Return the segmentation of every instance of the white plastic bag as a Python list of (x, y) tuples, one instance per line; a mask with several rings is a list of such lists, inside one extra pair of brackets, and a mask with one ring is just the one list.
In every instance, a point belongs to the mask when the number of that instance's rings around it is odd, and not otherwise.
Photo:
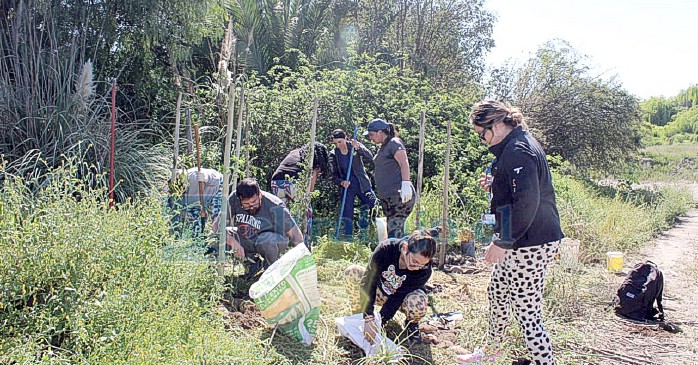
[(375, 220), (377, 232), (378, 240), (379, 243), (384, 241), (384, 240), (388, 239), (387, 226), (387, 218), (385, 217), (377, 217)]
[(282, 333), (307, 345), (311, 344), (317, 328), (317, 323), (320, 313), (320, 296), (317, 284), (317, 269), (313, 257), (304, 244), (300, 244), (289, 251), (264, 271), (259, 280), (250, 287), (249, 294), (268, 323), (276, 325)]
[[(367, 356), (374, 355), (380, 352), (387, 351), (397, 354), (401, 354), (403, 350), (391, 340), (383, 336), (379, 333), (376, 333), (374, 344), (366, 340), (364, 336), (364, 323), (363, 314), (360, 313), (349, 316), (335, 318), (335, 323), (339, 332), (344, 336), (348, 338), (355, 344), (362, 349)], [(379, 313), (375, 313), (375, 318), (376, 328), (381, 329), (381, 321)]]

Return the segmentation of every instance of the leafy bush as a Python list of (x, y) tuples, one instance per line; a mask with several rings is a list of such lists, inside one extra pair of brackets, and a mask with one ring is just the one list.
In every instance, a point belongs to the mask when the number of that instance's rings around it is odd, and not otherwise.
[(109, 364), (168, 363), (267, 363), (274, 360), (259, 358), (260, 349), (255, 340), (239, 341), (247, 335), (240, 330), (226, 331), (220, 316), (212, 309), (222, 292), (222, 284), (209, 262), (190, 250), (163, 250), (164, 246), (179, 246), (187, 244), (174, 241), (169, 234), (167, 220), (161, 213), (161, 196), (154, 195), (128, 201), (114, 209), (107, 208), (105, 188), (91, 190), (81, 189), (73, 167), (67, 166), (47, 174), (49, 183), (33, 195), (22, 178), (5, 178), (0, 196), (0, 268), (0, 363), (76, 363)]
[[(249, 174), (257, 178), (266, 186), (272, 173), (288, 152), (310, 142), (310, 123), (312, 116), (313, 99), (317, 96), (319, 104), (316, 140), (330, 146), (330, 132), (339, 127), (352, 134), (355, 125), (359, 125), (361, 134), (370, 119), (380, 117), (396, 125), (405, 144), (413, 176), (411, 181), (416, 182), (419, 144), (419, 119), (421, 111), (426, 111), (425, 127), (424, 180), (426, 186), (439, 184), (438, 179), (442, 180), (444, 155), (446, 148), (446, 122), (452, 120), (451, 176), (453, 192), (459, 195), (459, 200), (467, 202), (471, 200), (471, 189), (462, 187), (476, 180), (475, 173), (483, 169), (488, 161), (487, 152), (467, 122), (468, 106), (475, 97), (454, 92), (439, 91), (409, 71), (373, 60), (350, 70), (314, 70), (304, 66), (294, 71), (277, 65), (265, 78), (251, 77), (246, 84), (247, 107), (250, 112), (249, 160), (244, 162), (250, 166)], [(317, 216), (336, 218), (341, 199), (337, 195), (338, 188), (330, 183), (329, 179), (321, 178), (316, 187), (324, 193), (312, 201)], [(375, 152), (377, 147), (361, 136), (357, 138)], [(367, 162), (367, 170), (374, 168)]]

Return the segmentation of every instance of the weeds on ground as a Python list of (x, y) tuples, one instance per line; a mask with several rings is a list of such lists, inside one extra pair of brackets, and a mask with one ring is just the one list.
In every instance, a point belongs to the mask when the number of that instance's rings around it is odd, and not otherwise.
[(50, 172), (47, 185), (32, 192), (21, 178), (6, 178), (0, 188), (0, 279), (0, 363), (49, 363), (134, 364), (157, 363), (171, 364), (192, 363), (223, 364), (235, 363), (258, 364), (285, 361), (273, 352), (266, 359), (259, 356), (262, 349), (258, 341), (239, 329), (225, 330), (219, 314), (212, 309), (222, 290), (221, 282), (209, 262), (187, 250), (167, 250), (163, 247), (189, 244), (171, 239), (166, 217), (162, 216), (161, 197), (151, 196), (119, 205), (117, 210), (108, 208), (105, 188), (84, 189), (75, 180), (71, 165)]
[(679, 144), (677, 145), (660, 145), (647, 147), (641, 151), (642, 160), (639, 160), (634, 164), (627, 166), (626, 170), (622, 176), (624, 178), (639, 181), (650, 181), (675, 182), (678, 180), (694, 182), (698, 181), (698, 145), (694, 144)]
[(691, 194), (686, 190), (679, 190), (668, 187), (650, 191), (643, 188), (636, 189), (629, 185), (621, 185), (620, 187), (590, 188), (586, 182), (567, 176), (555, 174), (555, 183), (561, 220), (566, 236), (580, 240), (580, 258), (582, 262), (598, 262), (605, 259), (605, 253), (609, 251), (632, 251), (636, 250), (672, 224), (677, 216), (684, 214), (695, 205)]

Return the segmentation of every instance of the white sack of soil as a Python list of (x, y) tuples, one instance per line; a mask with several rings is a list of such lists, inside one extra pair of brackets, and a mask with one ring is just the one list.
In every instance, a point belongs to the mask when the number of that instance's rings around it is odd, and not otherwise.
[(259, 280), (250, 287), (249, 294), (268, 323), (276, 325), (282, 333), (307, 345), (311, 344), (315, 335), (320, 312), (320, 296), (317, 284), (317, 269), (316, 264), (311, 254), (305, 246), (301, 244), (290, 250), (264, 271)]

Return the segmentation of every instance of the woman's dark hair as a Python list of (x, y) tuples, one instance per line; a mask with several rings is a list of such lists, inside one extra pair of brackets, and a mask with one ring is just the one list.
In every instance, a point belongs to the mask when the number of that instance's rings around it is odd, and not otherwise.
[[(319, 142), (315, 142), (314, 146), (313, 169), (319, 168), (322, 174), (327, 174), (329, 170), (329, 155), (327, 147), (323, 144)], [(304, 145), (300, 150), (301, 161), (306, 161), (308, 145)]]
[(344, 130), (340, 129), (337, 129), (333, 130), (331, 135), (332, 139), (338, 138), (345, 139), (346, 139), (346, 134)]
[(391, 139), (396, 137), (399, 138), (399, 133), (396, 126), (391, 123), (387, 123), (389, 128), (380, 130), (383, 131), (388, 137), (386, 141), (386, 142)]
[(416, 230), (407, 238), (408, 252), (415, 254), (420, 254), (425, 257), (431, 259), (435, 256), (436, 252), (436, 242), (434, 238), (430, 235), (428, 230)]
[(399, 138), (399, 133), (396, 126), (391, 123), (387, 123), (388, 125), (388, 129), (384, 131), (388, 136), (389, 139), (396, 138), (396, 137)]
[(493, 125), (501, 122), (514, 128), (520, 126), (527, 127), (523, 115), (518, 108), (514, 108), (501, 101), (493, 100), (486, 100), (474, 105), (471, 110), (470, 118), (470, 122), (474, 125), (484, 128), (491, 128)]
[(243, 179), (239, 181), (236, 187), (236, 196), (240, 199), (247, 199), (255, 196), (260, 194), (260, 189), (257, 180), (253, 178), (248, 178)]

